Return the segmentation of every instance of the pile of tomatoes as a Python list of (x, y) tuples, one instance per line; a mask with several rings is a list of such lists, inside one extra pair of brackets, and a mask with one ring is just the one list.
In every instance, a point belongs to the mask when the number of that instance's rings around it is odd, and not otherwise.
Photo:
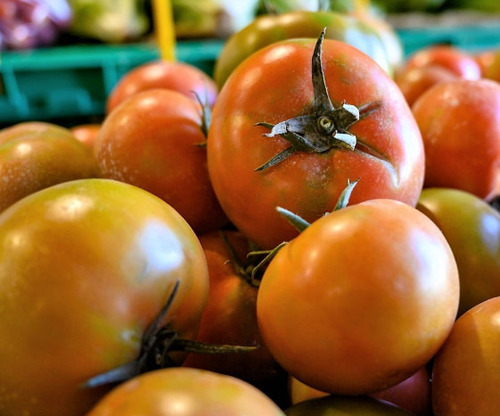
[(397, 64), (388, 53), (385, 66), (343, 39), (331, 38), (328, 28), (312, 35), (268, 41), (236, 63), (218, 61), (218, 81), (188, 64), (160, 61), (145, 64), (127, 73), (110, 94), (103, 124), (65, 128), (48, 122), (28, 121), (0, 130), (0, 412), (1, 416), (256, 415), (413, 415), (417, 416), (494, 415), (500, 412), (498, 393), (500, 330), (500, 214), (492, 205), (500, 190), (500, 52), (474, 56), (450, 46), (429, 46)]

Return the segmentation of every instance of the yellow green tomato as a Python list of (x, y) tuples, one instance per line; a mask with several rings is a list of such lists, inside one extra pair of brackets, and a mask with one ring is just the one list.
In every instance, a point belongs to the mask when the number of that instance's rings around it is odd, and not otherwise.
[(88, 380), (136, 360), (140, 354), (144, 334), (152, 321), (159, 316), (178, 281), (178, 289), (161, 324), (166, 324), (182, 338), (194, 339), (208, 294), (208, 274), (206, 261), (199, 240), (183, 218), (165, 202), (138, 187), (108, 179), (81, 179), (49, 187), (24, 198), (11, 206), (0, 215), (0, 415), (5, 416), (81, 416), (107, 391), (108, 387), (82, 387)]
[(267, 45), (279, 41), (294, 38), (318, 38), (322, 30), (326, 28), (326, 38), (339, 40), (350, 44), (368, 55), (390, 74), (392, 71), (384, 42), (377, 31), (367, 23), (355, 17), (335, 12), (319, 11), (296, 11), (277, 15), (263, 15), (257, 18), (250, 24), (230, 37), (224, 46), (215, 64), (214, 73), (214, 78), (220, 89), (234, 69), (248, 56)]
[(491, 297), (500, 296), (500, 213), (482, 199), (470, 193), (461, 190), (444, 188), (428, 188), (423, 190), (418, 203), (417, 208), (434, 221), (444, 234), (454, 254), (458, 266), (460, 283), (460, 293), (459, 316), (473, 306)]

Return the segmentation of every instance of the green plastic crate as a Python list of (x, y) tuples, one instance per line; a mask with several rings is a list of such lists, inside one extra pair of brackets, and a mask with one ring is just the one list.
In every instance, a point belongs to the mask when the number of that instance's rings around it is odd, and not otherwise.
[[(2, 53), (0, 57), (0, 125), (4, 126), (26, 120), (61, 120), (67, 118), (76, 119), (103, 115), (106, 99), (117, 81), (129, 70), (145, 62), (160, 59), (156, 45), (144, 43), (122, 45), (86, 45), (64, 46), (24, 51), (7, 51)], [(176, 49), (177, 60), (190, 63), (211, 74), (215, 60), (223, 46), (222, 41), (188, 41), (178, 42)]]

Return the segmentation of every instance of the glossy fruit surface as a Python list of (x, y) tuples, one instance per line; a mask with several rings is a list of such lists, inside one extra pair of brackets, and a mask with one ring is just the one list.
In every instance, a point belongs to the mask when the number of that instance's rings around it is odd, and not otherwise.
[(33, 194), (11, 206), (0, 215), (0, 302), (2, 310), (0, 321), (0, 407), (1, 416), (18, 416), (24, 414), (43, 416), (73, 416), (82, 414), (101, 397), (108, 387), (84, 388), (83, 383), (93, 377), (132, 361), (138, 357), (143, 336), (150, 323), (158, 316), (178, 280), (179, 288), (163, 322), (185, 339), (196, 335), (202, 311), (208, 295), (208, 275), (206, 261), (198, 239), (182, 217), (162, 200), (134, 186), (106, 179), (83, 179), (53, 186)]
[(298, 236), (280, 249), (267, 268), (259, 288), (257, 303), (257, 317), (264, 341), (275, 358), (291, 376), (316, 389), (331, 393), (355, 395), (368, 394), (388, 388), (406, 379), (429, 362), (445, 340), (455, 320), (459, 298), (458, 270), (450, 247), (438, 227), (427, 217), (416, 209), (398, 201), (381, 199), (375, 199), (344, 208), (322, 217), (310, 225)]

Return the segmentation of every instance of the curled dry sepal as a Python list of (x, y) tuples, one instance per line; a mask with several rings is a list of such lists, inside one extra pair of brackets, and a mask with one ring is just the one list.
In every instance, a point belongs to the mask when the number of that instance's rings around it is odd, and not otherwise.
[[(266, 162), (254, 170), (259, 171), (264, 170), (277, 164), (298, 151), (314, 153), (323, 153), (335, 148), (342, 148), (354, 151), (358, 141), (357, 137), (349, 132), (350, 127), (362, 118), (378, 108), (378, 103), (370, 103), (359, 109), (354, 105), (343, 102), (337, 109), (331, 102), (326, 85), (322, 63), (322, 45), (326, 31), (326, 27), (321, 33), (316, 43), (312, 58), (312, 82), (314, 95), (311, 113), (294, 117), (276, 124), (260, 122), (255, 125), (269, 128), (270, 132), (263, 135), (267, 137), (281, 136), (289, 142), (289, 146)], [(371, 154), (371, 149), (366, 150)]]

